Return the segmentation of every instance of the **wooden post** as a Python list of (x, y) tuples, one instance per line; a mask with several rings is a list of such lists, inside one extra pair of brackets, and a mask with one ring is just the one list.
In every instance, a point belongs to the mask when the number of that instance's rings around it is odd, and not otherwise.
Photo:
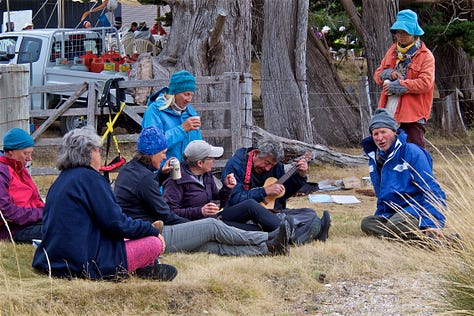
[(241, 123), (240, 105), (239, 74), (237, 73), (224, 73), (229, 79), (230, 106), (231, 120), (231, 128), (232, 150), (233, 154), (238, 148), (240, 148), (242, 144)]
[(17, 127), (29, 132), (30, 128), (29, 122), (30, 98), (28, 89), (29, 85), (29, 66), (25, 64), (16, 65), (12, 64), (13, 65), (0, 65), (0, 144), (3, 148), (3, 135), (11, 128)]
[(252, 79), (251, 74), (247, 73), (242, 74), (243, 81), (240, 85), (241, 89), (241, 105), (241, 123), (242, 147), (252, 147), (252, 128), (253, 124), (252, 107)]
[(360, 76), (358, 79), (359, 103), (359, 108), (361, 124), (361, 134), (363, 138), (369, 136), (369, 131), (368, 127), (370, 118), (372, 114), (371, 108), (369, 103), (368, 86), (368, 81), (366, 76)]

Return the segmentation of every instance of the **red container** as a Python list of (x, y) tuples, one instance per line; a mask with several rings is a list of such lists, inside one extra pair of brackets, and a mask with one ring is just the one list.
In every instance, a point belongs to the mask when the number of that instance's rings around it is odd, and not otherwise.
[(87, 52), (83, 55), (79, 57), (84, 59), (84, 65), (88, 67), (90, 69), (92, 61), (95, 58), (97, 58), (97, 55), (93, 53), (91, 52), (93, 51), (85, 51)]
[(95, 59), (94, 57), (91, 63), (90, 69), (92, 72), (99, 73), (104, 70), (104, 64), (105, 62), (103, 58), (101, 57), (96, 57)]

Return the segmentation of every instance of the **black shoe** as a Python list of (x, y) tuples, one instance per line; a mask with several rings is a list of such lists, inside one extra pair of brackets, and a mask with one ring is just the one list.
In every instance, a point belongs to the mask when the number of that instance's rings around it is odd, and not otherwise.
[(135, 273), (139, 278), (152, 280), (165, 281), (172, 281), (177, 275), (177, 269), (173, 266), (166, 264), (161, 264), (155, 262), (155, 264), (142, 268), (136, 270)]
[(289, 245), (289, 238), (291, 233), (291, 229), (290, 225), (286, 219), (279, 225), (278, 232), (275, 237), (267, 242), (267, 246), (270, 253), (274, 255), (289, 255), (290, 250)]
[(321, 223), (320, 230), (317, 236), (316, 235), (316, 239), (320, 241), (325, 242), (328, 237), (329, 227), (330, 229), (331, 223), (331, 217), (330, 213), (326, 210), (324, 212), (323, 210), (323, 215), (321, 218)]

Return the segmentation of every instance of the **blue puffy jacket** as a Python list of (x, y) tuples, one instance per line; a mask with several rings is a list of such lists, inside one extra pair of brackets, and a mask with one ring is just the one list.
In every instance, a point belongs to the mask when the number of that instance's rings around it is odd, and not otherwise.
[[(163, 95), (168, 92), (168, 88), (166, 87), (159, 91), (150, 95), (147, 104), (148, 107), (144, 114), (142, 122), (142, 128), (154, 126), (164, 131), (168, 145), (167, 158), (175, 157), (182, 162), (182, 155), (187, 145), (194, 140), (202, 140), (201, 130), (192, 130), (186, 133), (180, 124), (184, 123), (189, 117), (198, 116), (197, 112), (189, 103), (184, 111), (181, 115), (177, 113), (170, 108), (160, 110), (160, 108), (167, 103)], [(162, 164), (166, 163), (164, 160)]]
[[(229, 206), (235, 205), (245, 200), (252, 199), (256, 200), (258, 202), (262, 202), (266, 196), (265, 190), (263, 186), (266, 179), (273, 177), (277, 179), (281, 178), (285, 173), (283, 162), (278, 162), (271, 170), (260, 175), (253, 172), (250, 179), (250, 185), (248, 190), (245, 189), (243, 184), (245, 179), (248, 156), (248, 152), (255, 148), (240, 148), (235, 153), (228, 161), (222, 173), (221, 181), (224, 182), (225, 178), (228, 174), (233, 173), (237, 183), (235, 187), (232, 189), (230, 197), (228, 201)], [(286, 200), (297, 192), (307, 181), (307, 177), (302, 177), (297, 173), (295, 173), (285, 182), (283, 184), (285, 188), (285, 195), (275, 201), (275, 209), (286, 209)]]
[[(397, 139), (387, 153), (378, 150), (371, 136), (366, 138), (362, 141), (363, 148), (369, 159), (369, 171), (376, 195), (378, 199), (375, 215), (388, 218), (395, 214), (397, 209), (408, 213), (419, 219), (419, 225), (420, 229), (430, 227), (435, 228), (444, 227), (445, 218), (439, 209), (444, 209), (446, 201), (445, 194), (434, 177), (432, 169), (433, 165), (432, 159), (429, 153), (417, 145), (406, 142), (407, 135), (403, 130), (399, 130)], [(380, 155), (385, 161), (380, 170), (377, 168), (376, 155)]]

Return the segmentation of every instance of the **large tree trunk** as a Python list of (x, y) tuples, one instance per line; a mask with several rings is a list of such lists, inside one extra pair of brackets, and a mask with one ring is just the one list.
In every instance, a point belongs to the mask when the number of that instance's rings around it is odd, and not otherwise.
[(392, 37), (389, 29), (396, 19), (398, 11), (398, 1), (388, 0), (362, 0), (362, 18), (360, 17), (352, 0), (340, 0), (354, 27), (361, 38), (364, 45), (367, 64), (367, 70), (369, 86), (369, 103), (374, 107), (376, 106), (381, 90), (372, 78), (373, 74), (380, 63), (389, 47), (393, 42)]
[(262, 97), (265, 129), (274, 134), (307, 142), (313, 142), (312, 130), (310, 124), (306, 80), (306, 33), (308, 18), (308, 0), (296, 0), (292, 1), (282, 0), (266, 0), (264, 6), (264, 32), (262, 50), (261, 77)]
[[(171, 8), (173, 19), (167, 44), (156, 60), (154, 74), (160, 74), (159, 69), (165, 69), (169, 74), (184, 69), (188, 70), (197, 77), (204, 76), (222, 75), (227, 72), (249, 73), (251, 60), (251, 18), (250, 1), (234, 0), (222, 0), (218, 1), (198, 0), (188, 1), (170, 0), (169, 4)], [(228, 94), (225, 85), (209, 85), (205, 90), (198, 87), (192, 103), (224, 101)], [(222, 113), (204, 111), (200, 113), (204, 130), (227, 128), (230, 119), (227, 112), (224, 121)], [(225, 145), (224, 139), (208, 139), (212, 144), (225, 146), (226, 152), (231, 152), (228, 141)]]
[(360, 118), (356, 97), (346, 92), (344, 87), (331, 60), (328, 50), (323, 41), (316, 37), (313, 31), (308, 28), (307, 63), (307, 69), (309, 96), (309, 100), (311, 112), (312, 122), (315, 138), (319, 143), (341, 146), (345, 145), (358, 143), (361, 137)]

